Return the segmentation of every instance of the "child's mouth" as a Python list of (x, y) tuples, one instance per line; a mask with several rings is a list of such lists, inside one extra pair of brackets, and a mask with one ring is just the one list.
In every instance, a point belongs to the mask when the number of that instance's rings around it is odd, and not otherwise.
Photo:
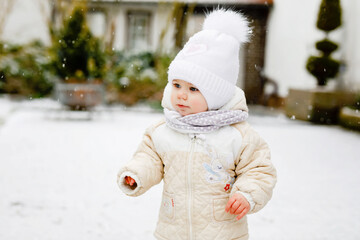
[(187, 108), (188, 106), (183, 105), (179, 104), (176, 105), (180, 108)]

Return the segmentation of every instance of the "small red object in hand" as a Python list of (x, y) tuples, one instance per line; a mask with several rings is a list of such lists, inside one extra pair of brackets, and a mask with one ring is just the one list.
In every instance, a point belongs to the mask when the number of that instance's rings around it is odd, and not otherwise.
[(126, 176), (125, 179), (126, 184), (131, 185), (129, 186), (133, 186), (136, 182), (134, 179), (128, 176)]

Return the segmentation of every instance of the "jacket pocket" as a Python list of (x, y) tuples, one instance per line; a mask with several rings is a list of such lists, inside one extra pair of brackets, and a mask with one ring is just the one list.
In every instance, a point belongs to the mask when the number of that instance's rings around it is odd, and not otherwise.
[(226, 212), (225, 209), (227, 203), (229, 199), (228, 197), (224, 197), (220, 198), (214, 198), (213, 201), (213, 216), (215, 221), (222, 222), (228, 222), (235, 221), (236, 216)]
[(162, 201), (160, 209), (160, 213), (163, 218), (171, 220), (174, 218), (175, 214), (175, 200), (173, 194), (170, 194), (166, 192), (163, 193)]

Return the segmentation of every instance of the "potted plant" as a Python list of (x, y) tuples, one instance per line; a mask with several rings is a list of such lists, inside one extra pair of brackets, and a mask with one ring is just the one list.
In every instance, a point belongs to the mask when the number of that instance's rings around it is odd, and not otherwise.
[(100, 40), (94, 37), (87, 26), (85, 12), (84, 8), (79, 7), (75, 7), (69, 17), (67, 17), (62, 28), (55, 34), (52, 52), (53, 54), (53, 66), (56, 73), (60, 80), (56, 87), (57, 95), (59, 101), (75, 110), (81, 110), (90, 108), (101, 103), (103, 98), (103, 90), (102, 81), (105, 71), (105, 57), (100, 45)]
[(310, 56), (307, 61), (306, 68), (310, 74), (316, 78), (318, 88), (309, 90), (290, 89), (286, 103), (286, 114), (290, 117), (303, 120), (308, 120), (319, 123), (336, 123), (338, 120), (339, 108), (344, 105), (353, 103), (355, 100), (355, 95), (351, 93), (335, 90), (331, 90), (325, 87), (327, 84), (329, 79), (333, 79), (337, 76), (341, 64), (340, 61), (333, 59), (332, 54), (334, 51), (338, 49), (338, 44), (330, 40), (329, 39), (329, 33), (341, 26), (341, 11), (340, 0), (322, 0), (318, 14), (317, 23), (317, 28), (325, 33), (325, 38), (315, 43), (316, 49), (320, 51), (320, 56)]

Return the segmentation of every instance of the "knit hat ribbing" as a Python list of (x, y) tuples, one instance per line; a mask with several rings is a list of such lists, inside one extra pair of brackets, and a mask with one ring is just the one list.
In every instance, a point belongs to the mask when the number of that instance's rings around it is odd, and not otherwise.
[(213, 110), (218, 109), (224, 105), (230, 100), (234, 93), (239, 71), (239, 57), (238, 55), (241, 44), (248, 41), (249, 31), (248, 22), (242, 14), (230, 10), (219, 9), (212, 12), (206, 16), (203, 26), (203, 30), (192, 36), (181, 51), (177, 55), (170, 65), (168, 72), (168, 80), (170, 84), (175, 79), (184, 80), (196, 86), (203, 95), (207, 102), (209, 110)]

